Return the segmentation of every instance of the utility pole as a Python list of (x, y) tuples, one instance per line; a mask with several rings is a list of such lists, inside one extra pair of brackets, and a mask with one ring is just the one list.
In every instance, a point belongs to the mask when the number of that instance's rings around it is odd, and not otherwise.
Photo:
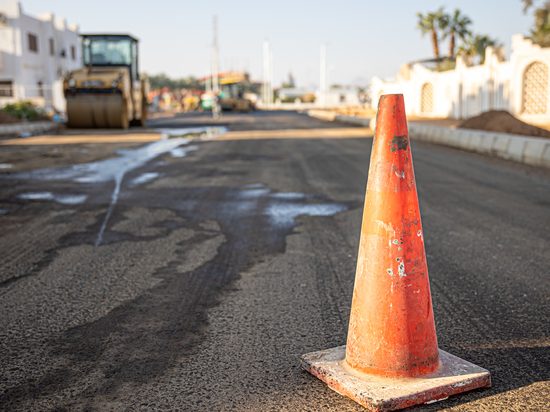
[(217, 17), (215, 14), (213, 17), (213, 36), (212, 59), (212, 89), (214, 96), (212, 107), (213, 116), (216, 120), (220, 114), (220, 109), (217, 101), (219, 88), (218, 83), (218, 55), (217, 32)]
[(269, 58), (269, 91), (270, 109), (273, 109), (274, 102), (273, 89), (273, 54), (271, 50), (270, 49)]
[(320, 103), (321, 107), (326, 107), (326, 88), (327, 84), (326, 61), (326, 44), (322, 44), (320, 52), (320, 84), (319, 88), (320, 96)]
[(331, 86), (330, 88), (331, 81), (330, 80), (332, 69), (333, 71), (335, 67), (336, 66), (332, 64), (328, 66), (326, 73), (326, 92), (327, 90), (326, 97), (325, 101), (326, 103), (327, 108), (328, 107), (332, 104), (335, 102), (331, 102), (330, 95)]
[(266, 38), (263, 43), (263, 72), (262, 95), (263, 105), (267, 110), (267, 101), (268, 91), (267, 93), (268, 87), (267, 83), (268, 73), (268, 69), (269, 61), (268, 63), (269, 48), (269, 44)]
[(267, 109), (272, 109), (273, 95), (273, 72), (272, 68), (273, 58), (272, 53), (269, 46), (269, 42), (266, 38), (263, 45), (263, 95), (264, 107)]
[[(205, 80), (205, 88), (206, 93), (210, 93), (210, 92), (212, 88), (212, 78)], [(211, 71), (211, 67), (209, 68), (209, 64), (206, 64), (206, 68), (205, 73), (208, 73), (209, 69)]]

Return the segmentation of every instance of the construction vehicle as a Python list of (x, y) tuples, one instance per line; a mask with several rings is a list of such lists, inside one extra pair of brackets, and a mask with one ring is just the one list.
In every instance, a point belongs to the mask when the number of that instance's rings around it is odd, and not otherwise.
[[(223, 110), (242, 111), (255, 110), (255, 101), (249, 97), (254, 95), (248, 73), (219, 72), (218, 74), (219, 94), (219, 104)], [(210, 87), (212, 80), (212, 75), (197, 80), (206, 86), (207, 92), (201, 96), (201, 104), (204, 109), (211, 109), (213, 104), (214, 94)]]
[(219, 83), (221, 91), (220, 96), (220, 105), (222, 110), (243, 111), (249, 111), (255, 108), (252, 101), (244, 96), (249, 92), (250, 87), (248, 75), (243, 73), (225, 73), (219, 77)]
[(85, 128), (119, 128), (126, 129), (131, 125), (142, 126), (146, 125), (148, 83), (146, 79), (140, 79), (138, 68), (138, 40), (131, 35), (123, 34), (82, 34), (83, 62), (85, 67), (72, 71), (64, 78), (63, 87), (67, 103), (67, 123), (68, 127)]

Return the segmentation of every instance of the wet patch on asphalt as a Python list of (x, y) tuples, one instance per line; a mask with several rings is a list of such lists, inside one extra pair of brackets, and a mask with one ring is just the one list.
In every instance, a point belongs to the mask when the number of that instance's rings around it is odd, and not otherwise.
[[(54, 265), (66, 249), (72, 248), (84, 256), (91, 253), (90, 245), (97, 245), (100, 261), (95, 261), (88, 272), (82, 267), (79, 273), (69, 274), (76, 289), (68, 292), (78, 304), (82, 292), (91, 288), (87, 281), (102, 282), (101, 263), (109, 260), (105, 254), (109, 250), (126, 250), (130, 245), (172, 238), (177, 245), (172, 258), (155, 267), (148, 278), (142, 279), (136, 296), (117, 298), (118, 303), (105, 314), (98, 311), (102, 301), (112, 299), (106, 286), (86, 292), (95, 296), (92, 307), (68, 306), (74, 317), (87, 320), (46, 340), (45, 351), (56, 356), (58, 365), (43, 376), (16, 382), (0, 396), (0, 403), (23, 409), (32, 405), (34, 394), (41, 393), (44, 402), (52, 407), (70, 409), (94, 394), (113, 395), (124, 385), (139, 385), (157, 377), (176, 365), (179, 359), (197, 351), (206, 335), (207, 311), (218, 303), (221, 296), (244, 271), (285, 251), (287, 235), (291, 234), (300, 215), (327, 217), (348, 209), (352, 206), (331, 201), (320, 195), (277, 192), (260, 183), (236, 187), (215, 186), (207, 187), (156, 187), (145, 182), (135, 185), (135, 179), (157, 173), (172, 179), (183, 179), (194, 173), (189, 170), (182, 173), (169, 164), (152, 164), (151, 160), (161, 155), (171, 156), (171, 150), (164, 150), (146, 159), (129, 153), (126, 158), (137, 159), (127, 168), (128, 178), (109, 172), (114, 168), (84, 165), (75, 170), (55, 171), (57, 179), (80, 183), (79, 188), (90, 193), (86, 205), (72, 205), (76, 207), (104, 208), (109, 199), (104, 192), (115, 183), (119, 188), (116, 204), (112, 203), (110, 219), (99, 220), (76, 233), (68, 234), (34, 274), (39, 275)], [(134, 277), (135, 263), (123, 261), (111, 283), (120, 284), (122, 279)], [(79, 388), (76, 396), (70, 399), (63, 392), (74, 387)], [(37, 171), (35, 178), (50, 176), (52, 171)], [(101, 242), (97, 242), (98, 232), (102, 234)], [(149, 182), (157, 180), (156, 174)], [(256, 161), (251, 157), (245, 161)]]

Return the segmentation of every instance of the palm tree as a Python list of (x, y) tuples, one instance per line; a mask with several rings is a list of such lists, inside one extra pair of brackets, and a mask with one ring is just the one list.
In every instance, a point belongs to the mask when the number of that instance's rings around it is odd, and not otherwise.
[(546, 47), (550, 46), (550, 2), (548, 2), (541, 8), (536, 9), (534, 13), (535, 21), (535, 27), (530, 30), (531, 38), (533, 42), (541, 46), (542, 47)]
[(476, 35), (475, 38), (475, 45), (477, 53), (480, 57), (481, 58), (480, 63), (480, 64), (484, 64), (486, 48), (490, 46), (497, 47), (500, 45), (497, 39), (492, 39), (489, 37), (485, 35), (485, 36)]
[[(530, 29), (530, 38), (534, 43), (539, 45), (542, 47), (550, 47), (550, 0), (546, 0), (542, 5), (542, 7), (536, 8), (534, 12), (534, 19), (535, 17), (534, 27)], [(526, 13), (529, 8), (533, 6), (533, 0), (521, 0), (524, 4), (524, 13)]]
[(435, 58), (439, 58), (439, 49), (437, 31), (438, 27), (440, 29), (442, 28), (443, 6), (434, 13), (427, 13), (424, 16), (421, 12), (417, 13), (418, 19), (417, 28), (421, 30), (422, 36), (430, 32)]
[(475, 44), (475, 40), (474, 36), (470, 31), (465, 37), (462, 42), (462, 43), (458, 49), (458, 54), (473, 59), (477, 53), (476, 51)]
[(542, 47), (550, 47), (550, 24), (543, 26), (536, 29), (531, 29), (529, 38), (536, 44), (540, 45)]
[(492, 39), (486, 35), (473, 35), (472, 33), (468, 33), (468, 35), (464, 38), (463, 43), (459, 48), (458, 52), (467, 56), (474, 58), (476, 55), (480, 57), (480, 64), (483, 64), (485, 60), (485, 52), (487, 47), (492, 46), (494, 47), (499, 45), (499, 43), (496, 39)]
[(460, 10), (456, 9), (452, 15), (444, 14), (441, 19), (441, 26), (444, 31), (442, 39), (444, 39), (450, 36), (449, 53), (449, 57), (453, 57), (455, 48), (455, 39), (457, 34), (463, 42), (465, 38), (469, 32), (468, 27), (473, 22), (466, 16), (461, 14)]

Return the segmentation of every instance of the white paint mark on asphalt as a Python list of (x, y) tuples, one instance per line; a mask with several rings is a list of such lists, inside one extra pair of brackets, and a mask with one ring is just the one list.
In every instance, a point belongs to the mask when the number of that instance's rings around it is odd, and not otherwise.
[(191, 146), (187, 147), (179, 147), (171, 150), (170, 153), (173, 156), (171, 157), (180, 158), (184, 157), (188, 154), (186, 153), (190, 151), (198, 150), (198, 146)]
[(12, 165), (10, 164), (0, 164), (0, 169), (7, 169), (12, 168)]
[(144, 173), (139, 176), (131, 181), (131, 186), (136, 186), (145, 183), (149, 182), (153, 180), (159, 176), (160, 174), (155, 172), (152, 172), (148, 173)]
[(87, 197), (86, 195), (69, 195), (63, 194), (55, 195), (50, 192), (37, 192), (33, 193), (26, 193), (16, 196), (21, 199), (30, 200), (52, 200), (62, 204), (67, 204), (71, 205), (83, 203)]
[(269, 222), (274, 226), (279, 228), (287, 226), (293, 226), (295, 218), (301, 215), (318, 216), (329, 216), (349, 209), (346, 205), (338, 203), (297, 203), (296, 201), (314, 197), (314, 195), (291, 192), (284, 193), (271, 193), (270, 189), (254, 189), (250, 190), (245, 190), (239, 191), (238, 196), (247, 200), (239, 202), (231, 202), (233, 210), (243, 211), (253, 208), (260, 197), (265, 197), (269, 199), (269, 202), (263, 213), (269, 217)]
[(172, 129), (164, 128), (156, 129), (157, 132), (165, 135), (169, 138), (179, 138), (186, 137), (192, 140), (199, 140), (204, 141), (211, 140), (215, 138), (228, 132), (228, 128), (221, 126), (219, 127), (204, 127), (188, 128)]
[(54, 201), (58, 202), (58, 203), (70, 205), (80, 204), (84, 203), (87, 198), (87, 195), (55, 195), (54, 197)]
[(108, 210), (95, 242), (94, 247), (94, 251), (90, 260), (90, 268), (95, 252), (95, 251), (101, 242), (107, 223), (111, 215), (118, 198), (120, 190), (121, 183), (125, 172), (121, 171), (115, 178), (115, 188), (112, 194), (111, 198), (111, 202), (109, 206)]
[(266, 186), (262, 183), (254, 183), (252, 184), (248, 184), (243, 186), (244, 189), (263, 188), (262, 187)]
[(75, 172), (75, 181), (83, 183), (88, 183), (105, 182), (120, 179), (124, 176), (124, 174), (143, 165), (153, 158), (170, 151), (181, 145), (189, 143), (187, 139), (171, 139), (169, 140), (161, 140), (137, 149), (131, 150), (122, 150), (118, 152), (119, 157), (81, 165), (74, 166)]
[(295, 218), (301, 215), (316, 216), (329, 216), (347, 210), (347, 206), (343, 204), (304, 204), (282, 203), (277, 202), (269, 205), (265, 211), (265, 214), (269, 216), (271, 223), (276, 226), (292, 226)]
[(26, 193), (18, 195), (17, 197), (21, 199), (30, 200), (53, 200), (54, 196), (51, 192), (37, 192), (35, 193)]
[(269, 194), (270, 193), (270, 189), (254, 189), (252, 190), (248, 190), (242, 191), (239, 193), (239, 197), (246, 198), (251, 198), (258, 197)]
[(289, 192), (290, 193), (274, 193), (270, 196), (274, 198), (285, 199), (303, 199), (309, 197), (311, 197), (311, 195), (305, 195), (305, 194)]
[[(115, 180), (115, 185), (111, 197), (111, 201), (103, 223), (96, 239), (95, 246), (96, 248), (101, 242), (107, 223), (118, 200), (121, 184), (126, 173), (144, 165), (150, 160), (160, 155), (168, 152), (182, 145), (188, 144), (189, 140), (181, 138), (161, 140), (136, 149), (117, 151), (119, 157), (107, 159), (100, 161), (63, 168), (45, 169), (18, 174), (17, 177), (25, 179), (54, 180), (71, 180), (81, 183), (103, 183)], [(41, 200), (54, 200), (53, 197), (45, 198)]]

